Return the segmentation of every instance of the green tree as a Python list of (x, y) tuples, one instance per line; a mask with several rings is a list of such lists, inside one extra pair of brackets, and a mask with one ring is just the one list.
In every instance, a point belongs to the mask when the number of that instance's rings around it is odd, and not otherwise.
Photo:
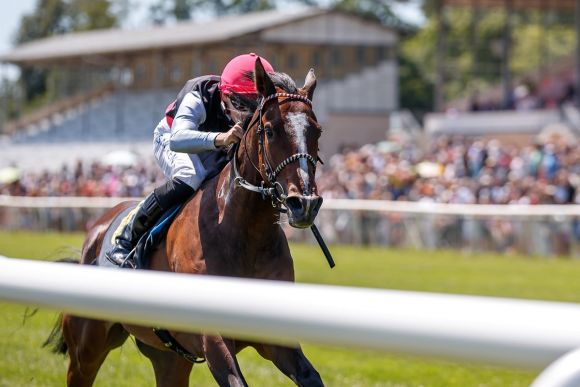
[[(35, 9), (29, 14), (23, 16), (16, 34), (15, 44), (23, 44), (30, 41), (75, 31), (83, 31), (101, 28), (108, 28), (118, 25), (118, 20), (112, 10), (118, 3), (125, 0), (38, 0)], [(48, 70), (33, 68), (26, 68), (22, 70), (20, 80), (24, 90), (24, 100), (29, 102), (44, 95), (47, 90), (47, 84)]]
[[(472, 8), (455, 7), (445, 10), (445, 27), (447, 35), (445, 55), (445, 68), (446, 72), (445, 93), (447, 101), (469, 97), (480, 91), (499, 85), (501, 78), (502, 50), (502, 41), (507, 15), (501, 7), (482, 9), (475, 13)], [(571, 55), (574, 48), (574, 36), (573, 19), (568, 14), (551, 11), (548, 15), (535, 10), (514, 11), (512, 22), (512, 50), (510, 58), (510, 66), (514, 79), (524, 79), (536, 74), (542, 66), (549, 66), (551, 60)], [(428, 18), (426, 24), (414, 34), (402, 42), (401, 54), (416, 66), (422, 77), (432, 84), (435, 71), (434, 56), (437, 38), (437, 23), (435, 9), (436, 0), (425, 0), (424, 12)], [(547, 28), (541, 26), (542, 20), (546, 15), (550, 18)], [(540, 50), (543, 38), (545, 47), (544, 53)], [(473, 23), (476, 17), (477, 23)]]
[(155, 25), (165, 24), (169, 20), (186, 20), (191, 19), (194, 14), (198, 12), (218, 16), (222, 16), (230, 14), (239, 14), (276, 8), (277, 0), (174, 0), (168, 2), (163, 0), (159, 0), (150, 7), (150, 18)]
[[(406, 30), (411, 28), (408, 24), (404, 23), (393, 11), (392, 5), (395, 3), (404, 3), (408, 0), (333, 0), (328, 4), (328, 8), (352, 12), (369, 19), (378, 21), (384, 25), (392, 27), (399, 28)], [(328, 3), (326, 2), (317, 2), (320, 3)]]
[(89, 30), (109, 28), (117, 26), (118, 22), (116, 15), (113, 14), (111, 9), (113, 4), (113, 2), (109, 0), (75, 0), (68, 3), (67, 13), (67, 17), (70, 21), (70, 27), (71, 31), (84, 31)]
[(186, 20), (191, 19), (191, 15), (192, 7), (193, 0), (174, 0), (173, 9), (173, 14), (177, 20)]

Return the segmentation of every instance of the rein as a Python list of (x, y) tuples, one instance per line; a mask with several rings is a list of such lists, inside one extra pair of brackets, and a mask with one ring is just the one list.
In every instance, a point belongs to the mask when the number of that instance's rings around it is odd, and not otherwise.
[[(312, 109), (312, 102), (307, 98), (298, 94), (282, 93), (275, 93), (263, 99), (258, 108), (258, 115), (254, 114), (253, 118), (249, 122), (243, 136), (244, 145), (246, 144), (247, 133), (255, 122), (256, 116), (259, 121), (257, 131), (259, 138), (260, 151), (263, 159), (263, 164), (266, 174), (266, 179), (264, 179), (260, 170), (253, 162), (247, 151), (247, 146), (244, 146), (244, 153), (253, 167), (263, 179), (259, 186), (250, 183), (240, 175), (237, 164), (238, 152), (240, 142), (236, 143), (233, 149), (233, 160), (234, 182), (234, 187), (241, 187), (247, 190), (261, 194), (263, 199), (271, 198), (272, 207), (278, 211), (283, 213), (287, 212), (286, 203), (287, 196), (282, 186), (276, 179), (276, 178), (287, 165), (303, 158), (310, 162), (315, 168), (318, 160), (322, 163), (321, 158), (316, 159), (311, 155), (307, 153), (296, 153), (284, 159), (274, 170), (266, 154), (264, 135), (265, 131), (262, 121), (264, 107), (267, 102), (282, 97), (287, 98), (278, 104), (288, 101), (293, 100), (303, 101)], [(315, 224), (312, 224), (310, 227), (329, 264), (330, 268), (334, 267), (335, 263), (329, 250), (323, 238)]]
[[(233, 165), (235, 177), (234, 184), (247, 190), (261, 194), (263, 199), (270, 197), (272, 201), (272, 206), (282, 213), (287, 211), (280, 206), (285, 206), (287, 196), (282, 186), (276, 179), (283, 169), (290, 164), (303, 158), (316, 167), (317, 159), (307, 153), (297, 153), (288, 157), (278, 164), (276, 168), (273, 168), (265, 148), (265, 130), (262, 119), (263, 115), (263, 110), (267, 102), (283, 97), (284, 99), (281, 103), (293, 100), (302, 101), (312, 108), (312, 102), (307, 98), (301, 95), (288, 93), (275, 93), (263, 98), (258, 108), (258, 116), (254, 115), (258, 120), (257, 134), (259, 135), (259, 143), (263, 161), (263, 165), (266, 175), (266, 179), (262, 180), (259, 187), (250, 183), (240, 175), (237, 164), (237, 153), (239, 146), (239, 142), (234, 149), (234, 156)], [(245, 154), (256, 171), (263, 177), (259, 169), (250, 158), (245, 147)], [(256, 119), (252, 119), (248, 125), (248, 130), (244, 131), (243, 141), (245, 143), (249, 129), (254, 123)]]
[(312, 109), (312, 102), (307, 98), (298, 94), (282, 93), (275, 93), (263, 99), (258, 109), (259, 122), (258, 127), (259, 140), (264, 161), (264, 165), (269, 184), (271, 184), (276, 181), (276, 178), (281, 171), (289, 164), (302, 158), (306, 159), (316, 168), (316, 159), (312, 156), (306, 153), (297, 153), (288, 157), (284, 160), (274, 169), (271, 165), (269, 158), (267, 156), (264, 144), (264, 136), (265, 130), (263, 126), (263, 110), (266, 103), (270, 101), (282, 97), (287, 98), (281, 102), (284, 102), (292, 100), (297, 100), (305, 103)]

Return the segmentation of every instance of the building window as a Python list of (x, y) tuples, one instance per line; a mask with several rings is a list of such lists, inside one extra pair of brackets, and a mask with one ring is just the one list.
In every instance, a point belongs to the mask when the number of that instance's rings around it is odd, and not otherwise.
[(379, 61), (387, 60), (386, 59), (386, 55), (387, 57), (386, 51), (387, 53), (386, 47), (382, 46), (376, 48), (376, 56)]
[(145, 68), (144, 64), (141, 63), (137, 65), (135, 71), (135, 78), (137, 82), (142, 82), (145, 76)]
[(120, 74), (119, 80), (122, 85), (126, 87), (132, 85), (134, 80), (133, 73), (133, 72), (130, 68), (126, 67), (125, 67), (121, 69)]
[(316, 67), (321, 66), (322, 66), (322, 57), (321, 53), (319, 49), (315, 48), (315, 50), (312, 55), (312, 65)]
[(172, 65), (170, 75), (172, 83), (173, 82), (177, 82), (181, 80), (182, 78), (182, 72), (181, 65), (177, 64), (173, 64), (175, 65)]
[(356, 48), (356, 60), (359, 65), (365, 65), (367, 62), (367, 48), (362, 46), (360, 46)]
[(212, 58), (211, 58), (207, 60), (207, 67), (208, 65), (207, 72), (209, 74), (217, 74), (219, 70), (217, 64), (216, 60)]
[(359, 65), (363, 65), (367, 63), (366, 52), (366, 47), (362, 47), (360, 46), (356, 48), (356, 54), (357, 62)]
[(196, 56), (197, 57), (194, 57), (192, 61), (191, 72), (191, 76), (194, 77), (200, 76), (202, 73), (202, 63), (200, 59)]
[(269, 63), (272, 65), (272, 66), (275, 70), (278, 66), (277, 55), (273, 54), (268, 58)]
[(334, 66), (341, 65), (342, 63), (342, 52), (340, 48), (336, 47), (333, 47), (331, 51), (331, 61)]
[(376, 56), (379, 61), (391, 60), (395, 60), (396, 56), (396, 51), (394, 47), (391, 47), (381, 46), (376, 48)]
[(297, 56), (295, 53), (289, 53), (287, 56), (287, 65), (289, 69), (296, 69), (298, 65), (298, 61)]

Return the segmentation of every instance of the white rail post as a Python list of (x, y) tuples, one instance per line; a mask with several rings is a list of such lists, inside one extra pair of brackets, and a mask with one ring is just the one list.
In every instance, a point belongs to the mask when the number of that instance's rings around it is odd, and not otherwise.
[(539, 375), (530, 387), (576, 387), (580, 386), (580, 348), (579, 348), (566, 354), (555, 361)]

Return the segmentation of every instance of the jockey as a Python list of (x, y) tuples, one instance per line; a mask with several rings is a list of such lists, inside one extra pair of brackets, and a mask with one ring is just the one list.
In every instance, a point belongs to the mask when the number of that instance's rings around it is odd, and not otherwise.
[[(168, 181), (148, 195), (132, 212), (125, 226), (115, 233), (113, 248), (106, 253), (108, 259), (118, 264), (123, 262), (145, 232), (157, 222), (164, 212), (190, 198), (205, 180), (218, 174), (229, 161), (226, 147), (240, 141), (243, 134), (241, 123), (248, 113), (239, 102), (245, 98), (256, 100), (258, 96), (252, 77), (257, 54), (251, 53), (235, 57), (225, 67), (221, 76), (206, 75), (189, 80), (178, 94), (177, 99), (168, 106), (165, 117), (160, 121), (154, 131), (154, 154)], [(260, 58), (266, 72), (273, 72), (273, 68), (265, 59)]]

